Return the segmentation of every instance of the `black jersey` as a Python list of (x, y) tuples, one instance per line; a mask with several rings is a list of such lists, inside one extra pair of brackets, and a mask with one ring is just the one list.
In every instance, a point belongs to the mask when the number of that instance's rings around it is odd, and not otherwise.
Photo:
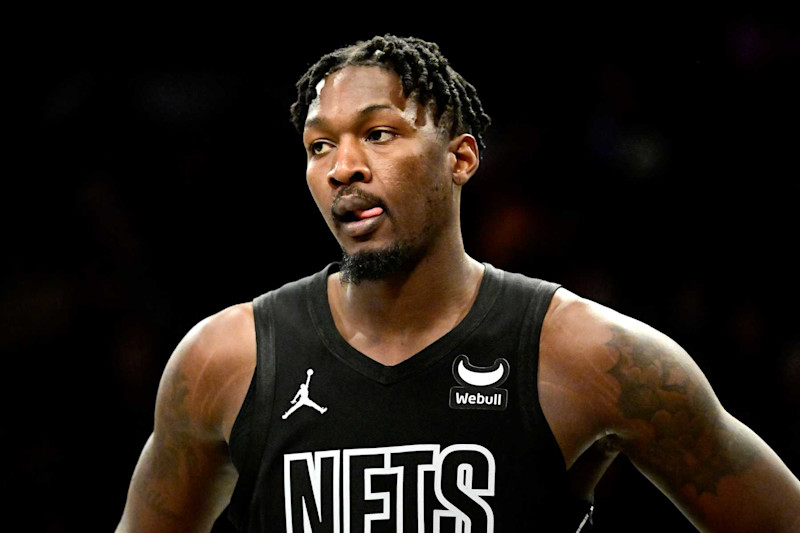
[(384, 366), (358, 352), (343, 339), (336, 329), (327, 299), (327, 278), (338, 267), (334, 263), (323, 271), (254, 299), (258, 359), (255, 374), (231, 435), (231, 455), (240, 475), (228, 513), (240, 531), (257, 532), (403, 533), (576, 531), (586, 519), (575, 512), (574, 501), (568, 493), (564, 460), (543, 415), (537, 393), (538, 345), (542, 322), (557, 285), (502, 271), (487, 264), (479, 292), (469, 313), (454, 329), (409, 359), (393, 367)]

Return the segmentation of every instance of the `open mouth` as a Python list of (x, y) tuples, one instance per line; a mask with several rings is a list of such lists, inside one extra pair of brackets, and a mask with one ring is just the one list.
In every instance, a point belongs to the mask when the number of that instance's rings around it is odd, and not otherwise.
[(335, 199), (331, 208), (332, 213), (335, 219), (342, 223), (355, 222), (375, 217), (384, 213), (385, 209), (380, 199), (357, 189), (356, 192), (344, 196), (340, 196)]
[(384, 217), (386, 210), (380, 199), (359, 190), (358, 192), (338, 197), (334, 200), (331, 210), (336, 224), (344, 230), (345, 234), (353, 238), (364, 238), (377, 229)]
[(350, 211), (346, 211), (343, 215), (336, 217), (343, 223), (355, 222), (372, 218), (380, 215), (384, 212), (383, 208), (379, 206), (376, 206), (368, 209), (358, 209)]

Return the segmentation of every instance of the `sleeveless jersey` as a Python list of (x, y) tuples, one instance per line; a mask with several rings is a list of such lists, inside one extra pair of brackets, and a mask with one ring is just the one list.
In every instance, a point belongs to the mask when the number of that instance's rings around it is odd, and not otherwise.
[(488, 264), (472, 309), (456, 327), (411, 358), (395, 366), (384, 366), (357, 351), (342, 338), (334, 324), (327, 298), (327, 279), (338, 267), (334, 263), (322, 271), (254, 299), (258, 365), (231, 435), (230, 454), (240, 475), (227, 515), (240, 531), (282, 533), (531, 532), (588, 531), (586, 507), (578, 507), (568, 492), (564, 459), (542, 413), (537, 392), (538, 343), (543, 320), (557, 285), (500, 270)]

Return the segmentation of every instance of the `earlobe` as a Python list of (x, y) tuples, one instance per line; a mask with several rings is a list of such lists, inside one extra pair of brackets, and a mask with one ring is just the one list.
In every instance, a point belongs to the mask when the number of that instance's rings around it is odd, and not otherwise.
[(476, 140), (471, 134), (463, 134), (452, 139), (449, 146), (450, 154), (452, 176), (453, 180), (456, 185), (463, 185), (474, 175), (480, 164), (479, 151)]

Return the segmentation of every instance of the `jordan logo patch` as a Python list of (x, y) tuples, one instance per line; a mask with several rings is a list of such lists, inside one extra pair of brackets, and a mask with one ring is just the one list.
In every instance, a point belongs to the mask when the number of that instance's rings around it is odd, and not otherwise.
[(291, 401), (293, 405), (280, 417), (285, 420), (302, 406), (308, 406), (323, 414), (327, 411), (327, 407), (322, 407), (309, 398), (309, 388), (311, 377), (314, 373), (314, 369), (308, 369), (306, 373), (307, 377), (305, 383), (301, 384), (299, 389), (295, 396)]
[(467, 356), (462, 354), (456, 357), (453, 363), (453, 376), (460, 385), (452, 387), (450, 391), (449, 406), (454, 409), (506, 410), (508, 401), (508, 390), (498, 387), (507, 379), (510, 372), (510, 366), (507, 360), (503, 358), (496, 359), (493, 365), (486, 367), (479, 367), (471, 365)]

